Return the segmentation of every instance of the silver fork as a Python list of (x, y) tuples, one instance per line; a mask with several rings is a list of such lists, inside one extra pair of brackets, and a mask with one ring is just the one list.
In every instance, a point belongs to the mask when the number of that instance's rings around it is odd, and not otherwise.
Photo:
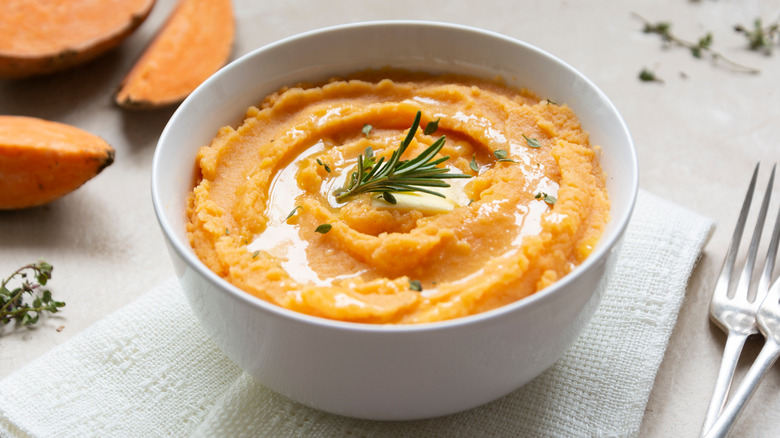
[(753, 301), (749, 299), (748, 292), (750, 288), (753, 271), (773, 185), (776, 165), (773, 168), (760, 209), (745, 263), (735, 290), (732, 297), (728, 296), (729, 288), (738, 250), (754, 191), (759, 168), (758, 163), (754, 171), (721, 272), (714, 290), (710, 308), (710, 316), (728, 335), (720, 368), (702, 430), (702, 435), (713, 426), (724, 405), (732, 381), (735, 368), (746, 339), (750, 336), (759, 332), (756, 317), (757, 308), (767, 294), (769, 288), (780, 236), (780, 211), (775, 224), (762, 274)]
[(705, 438), (722, 438), (728, 434), (736, 420), (755, 391), (757, 386), (780, 355), (780, 278), (774, 283), (757, 311), (756, 319), (762, 333), (766, 338), (765, 344), (740, 385), (734, 393), (733, 397), (705, 436)]

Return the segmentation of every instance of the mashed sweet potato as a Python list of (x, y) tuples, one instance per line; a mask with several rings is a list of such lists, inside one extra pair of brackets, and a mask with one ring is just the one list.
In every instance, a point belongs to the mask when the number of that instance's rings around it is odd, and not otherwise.
[[(415, 323), (450, 319), (486, 311), (529, 296), (563, 277), (590, 254), (609, 219), (609, 203), (597, 154), (572, 111), (567, 106), (495, 82), (460, 76), (437, 76), (395, 71), (366, 72), (318, 85), (307, 84), (280, 90), (248, 110), (246, 118), (238, 128), (222, 127), (210, 145), (202, 147), (198, 156), (199, 181), (188, 199), (188, 238), (197, 255), (213, 271), (246, 292), (280, 306), (319, 317), (365, 323)], [(412, 158), (442, 135), (447, 136), (441, 155), (451, 157), (442, 165), (472, 178), (446, 180), (453, 186), (445, 191), (451, 209), (406, 208), (377, 200), (376, 194), (363, 194), (339, 203), (333, 193), (346, 184), (356, 165), (356, 157), (370, 147), (376, 156), (389, 156), (405, 137), (418, 110), (422, 115), (421, 125), (403, 158)], [(438, 119), (438, 131), (426, 135), (421, 128)]]

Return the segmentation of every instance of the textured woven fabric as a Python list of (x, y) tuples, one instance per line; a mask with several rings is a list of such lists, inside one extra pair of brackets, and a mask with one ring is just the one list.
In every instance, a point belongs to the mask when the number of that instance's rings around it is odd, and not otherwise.
[(605, 294), (595, 316), (574, 346), (551, 368), (524, 387), (497, 401), (456, 415), (414, 422), (375, 422), (340, 417), (303, 407), (262, 387), (228, 360), (208, 338), (191, 313), (175, 279), (168, 281), (0, 382), (0, 436), (31, 437), (185, 437), (297, 436), (316, 437), (440, 437), (504, 436), (605, 437), (635, 436), (639, 431), (643, 413), (686, 290), (687, 281), (713, 226), (708, 219), (642, 191)]

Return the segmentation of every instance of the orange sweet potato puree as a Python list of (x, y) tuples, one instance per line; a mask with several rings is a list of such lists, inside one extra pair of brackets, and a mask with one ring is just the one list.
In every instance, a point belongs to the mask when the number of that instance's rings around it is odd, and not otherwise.
[[(437, 76), (386, 70), (363, 73), (317, 85), (307, 84), (280, 90), (249, 110), (241, 126), (222, 128), (210, 144), (201, 148), (196, 162), (201, 175), (187, 202), (189, 240), (199, 258), (214, 272), (250, 294), (294, 311), (331, 319), (367, 323), (415, 323), (451, 319), (486, 311), (529, 296), (563, 277), (590, 254), (609, 219), (609, 203), (597, 154), (570, 108), (496, 82), (458, 76)], [(451, 158), (441, 165), (473, 177), (447, 180), (452, 186), (444, 192), (454, 207), (448, 211), (402, 208), (371, 199), (377, 194), (361, 194), (339, 204), (333, 196), (355, 169), (357, 156), (371, 146), (376, 156), (389, 156), (405, 137), (418, 110), (423, 120), (403, 159), (412, 158), (442, 135), (447, 136), (441, 155)], [(433, 120), (439, 120), (437, 131), (427, 136), (422, 129)], [(499, 161), (494, 151), (507, 151), (506, 160)], [(332, 227), (325, 233), (315, 231), (322, 223)]]

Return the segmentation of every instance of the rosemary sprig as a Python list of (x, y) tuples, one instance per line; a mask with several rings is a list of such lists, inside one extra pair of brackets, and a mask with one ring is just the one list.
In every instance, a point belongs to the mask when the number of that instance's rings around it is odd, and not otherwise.
[(698, 58), (703, 58), (705, 54), (714, 62), (721, 62), (734, 71), (749, 74), (759, 74), (760, 70), (741, 64), (727, 58), (720, 53), (712, 49), (713, 38), (711, 33), (707, 33), (696, 42), (692, 42), (684, 40), (678, 37), (671, 32), (672, 23), (664, 21), (653, 23), (634, 12), (633, 16), (644, 22), (643, 33), (656, 34), (660, 36), (664, 44), (668, 45), (672, 45), (688, 49), (693, 57)]
[[(450, 156), (434, 159), (444, 145), (446, 136), (442, 136), (417, 156), (409, 160), (401, 160), (400, 158), (412, 141), (419, 127), (422, 112), (418, 111), (405, 139), (401, 143), (399, 148), (395, 150), (387, 161), (382, 156), (378, 161), (374, 158), (372, 149), (367, 147), (365, 158), (361, 153), (357, 160), (357, 170), (352, 174), (348, 187), (334, 190), (336, 201), (342, 202), (348, 198), (363, 193), (382, 193), (383, 198), (391, 203), (394, 199), (391, 193), (416, 191), (444, 197), (441, 193), (425, 188), (429, 187), (449, 187), (450, 185), (442, 180), (449, 178), (471, 178), (466, 174), (450, 174), (448, 168), (440, 168), (436, 166), (448, 160)], [(437, 126), (429, 123), (426, 132), (433, 133)]]
[[(37, 322), (42, 312), (56, 313), (60, 307), (66, 306), (64, 302), (56, 301), (52, 299), (51, 291), (42, 287), (51, 279), (53, 267), (44, 261), (23, 266), (15, 271), (7, 278), (0, 281), (0, 323), (5, 324), (15, 321), (21, 325), (31, 325)], [(11, 289), (8, 286), (15, 277), (19, 277), (21, 283), (18, 287)], [(34, 298), (31, 304), (26, 303), (24, 294), (31, 294)], [(32, 270), (33, 282), (27, 277)]]

